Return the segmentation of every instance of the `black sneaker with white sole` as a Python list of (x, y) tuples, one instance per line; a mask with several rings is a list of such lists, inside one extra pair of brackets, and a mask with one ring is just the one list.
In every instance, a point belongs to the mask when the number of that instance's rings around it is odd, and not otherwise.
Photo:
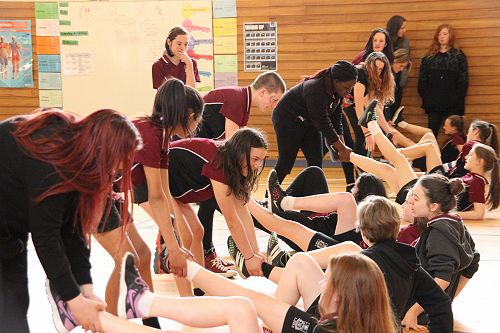
[(269, 195), (268, 200), (268, 208), (271, 213), (279, 213), (285, 211), (281, 207), (281, 203), (283, 199), (287, 194), (281, 187), (279, 183), (278, 176), (276, 170), (272, 169), (269, 174), (267, 182), (267, 187)]
[(395, 112), (392, 118), (392, 123), (393, 121), (394, 126), (396, 126), (402, 121), (404, 121), (403, 113), (404, 109), (404, 106), (400, 106)]
[(368, 105), (365, 109), (363, 113), (360, 117), (358, 121), (359, 126), (367, 128), (367, 124), (371, 121), (373, 121), (377, 120), (376, 109), (378, 103), (378, 99), (373, 99)]

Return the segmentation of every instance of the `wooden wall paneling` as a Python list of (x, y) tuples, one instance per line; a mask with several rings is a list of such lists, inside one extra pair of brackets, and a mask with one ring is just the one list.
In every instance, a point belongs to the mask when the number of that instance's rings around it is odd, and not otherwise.
[(0, 120), (19, 114), (29, 113), (39, 106), (38, 83), (38, 67), (36, 53), (36, 37), (35, 39), (36, 27), (34, 2), (22, 2), (0, 1), (0, 20), (31, 20), (33, 59), (33, 68), (34, 88), (0, 88)]
[[(466, 103), (466, 114), (471, 119), (483, 119), (500, 126), (500, 27), (500, 2), (487, 0), (470, 1), (466, 0), (445, 0), (441, 1), (421, 0), (360, 0), (355, 3), (347, 3), (337, 0), (237, 0), (238, 26), (239, 85), (250, 84), (257, 74), (243, 72), (242, 24), (245, 22), (274, 21), (278, 22), (278, 70), (290, 88), (298, 82), (302, 75), (310, 74), (321, 68), (327, 67), (339, 59), (352, 59), (364, 46), (372, 29), (376, 27), (383, 27), (390, 16), (398, 14), (407, 18), (408, 35), (411, 45), (413, 68), (404, 91), (403, 103), (406, 117), (410, 122), (426, 126), (427, 118), (420, 108), (421, 100), (417, 92), (417, 85), (420, 61), (430, 44), (436, 27), (442, 23), (449, 23), (455, 28), (458, 46), (464, 51), (468, 58), (470, 83)], [(269, 158), (277, 158), (275, 138), (270, 115), (253, 110), (249, 124), (266, 131), (270, 142)]]

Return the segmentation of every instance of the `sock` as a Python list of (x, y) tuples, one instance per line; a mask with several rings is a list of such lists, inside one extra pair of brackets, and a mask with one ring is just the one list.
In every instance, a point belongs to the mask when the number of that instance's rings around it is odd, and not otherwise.
[(282, 200), (280, 204), (282, 210), (292, 210), (294, 209), (295, 197), (289, 196), (285, 196)]
[(198, 271), (203, 267), (198, 264), (192, 261), (188, 260), (187, 263), (187, 274), (186, 279), (189, 281), (193, 281), (194, 278), (198, 272)]
[(316, 232), (318, 233), (314, 234), (309, 243), (307, 251), (310, 251), (319, 249), (327, 247), (338, 244), (339, 242), (332, 238), (320, 232)]
[(275, 267), (265, 262), (264, 261), (261, 265), (261, 266), (263, 273), (264, 277), (269, 278), (269, 277), (271, 273), (274, 268)]
[(193, 290), (193, 294), (196, 296), (204, 296), (205, 294), (205, 293), (202, 289), (198, 288), (194, 288)]
[(155, 295), (150, 291), (148, 290), (143, 293), (137, 305), (137, 309), (143, 316), (148, 317), (148, 316), (150, 312), (152, 303), (155, 297)]
[(379, 126), (377, 122), (378, 121), (371, 121), (369, 122), (368, 122), (367, 126), (371, 135), (374, 136), (380, 133), (382, 133), (382, 131)]
[(207, 249), (204, 250), (204, 255), (205, 257), (209, 255), (213, 252), (215, 252), (215, 249), (213, 243), (212, 243), (211, 247)]
[(143, 324), (146, 326), (154, 328), (161, 329), (161, 327), (160, 325), (157, 317), (152, 317), (148, 318), (142, 319)]
[(404, 129), (405, 128), (407, 128), (408, 124), (407, 122), (403, 121), (402, 121), (398, 123), (397, 126)]

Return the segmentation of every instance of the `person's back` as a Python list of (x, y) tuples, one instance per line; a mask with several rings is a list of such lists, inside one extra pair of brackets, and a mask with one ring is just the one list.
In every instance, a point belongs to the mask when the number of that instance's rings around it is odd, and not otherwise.
[(453, 328), (453, 319), (450, 299), (435, 282), (433, 278), (421, 267), (418, 257), (414, 248), (408, 245), (392, 241), (385, 241), (373, 245), (362, 252), (376, 262), (384, 274), (392, 304), (396, 315), (400, 320), (405, 316), (406, 312), (415, 301), (427, 310), (427, 314), (429, 317), (429, 332), (452, 332)]

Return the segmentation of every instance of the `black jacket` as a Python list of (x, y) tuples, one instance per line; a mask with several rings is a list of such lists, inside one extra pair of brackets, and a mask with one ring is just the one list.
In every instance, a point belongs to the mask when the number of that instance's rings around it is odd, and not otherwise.
[(335, 94), (331, 76), (327, 75), (322, 77), (314, 78), (301, 82), (286, 92), (273, 111), (273, 124), (282, 121), (295, 121), (299, 118), (314, 125), (323, 135), (329, 145), (335, 142), (343, 135), (342, 120), (342, 103), (343, 99)]
[(424, 268), (434, 277), (451, 282), (446, 291), (453, 300), (461, 275), (470, 279), (477, 271), (479, 267), (480, 254), (475, 249), (475, 244), (471, 236), (459, 216), (446, 214), (435, 218), (429, 221), (427, 228), (423, 231), (416, 247), (418, 255)]
[(467, 59), (465, 55), (462, 51), (456, 49), (452, 49), (447, 52), (424, 56), (421, 62), (418, 85), (418, 92), (422, 99), (422, 107), (427, 113), (432, 112), (437, 112), (463, 115), (465, 107), (465, 98), (468, 86), (468, 70)]
[[(38, 256), (47, 276), (52, 282), (65, 301), (74, 298), (80, 293), (79, 285), (92, 283), (89, 258), (90, 253), (82, 236), (79, 227), (74, 224), (74, 215), (77, 205), (78, 193), (74, 192), (52, 195), (37, 204), (36, 197), (61, 180), (53, 166), (27, 156), (15, 140), (12, 133), (15, 128), (10, 118), (0, 123), (0, 226), (17, 235), (26, 235), (30, 232)], [(48, 131), (58, 124), (53, 124), (41, 132)]]
[(450, 299), (429, 274), (421, 267), (419, 259), (414, 248), (405, 244), (399, 243), (392, 241), (378, 243), (363, 251), (364, 254), (374, 260), (381, 269), (384, 274), (389, 293), (396, 316), (402, 321), (408, 309), (416, 302), (420, 304), (424, 309), (429, 319), (428, 327), (430, 332), (453, 332), (453, 317)]

